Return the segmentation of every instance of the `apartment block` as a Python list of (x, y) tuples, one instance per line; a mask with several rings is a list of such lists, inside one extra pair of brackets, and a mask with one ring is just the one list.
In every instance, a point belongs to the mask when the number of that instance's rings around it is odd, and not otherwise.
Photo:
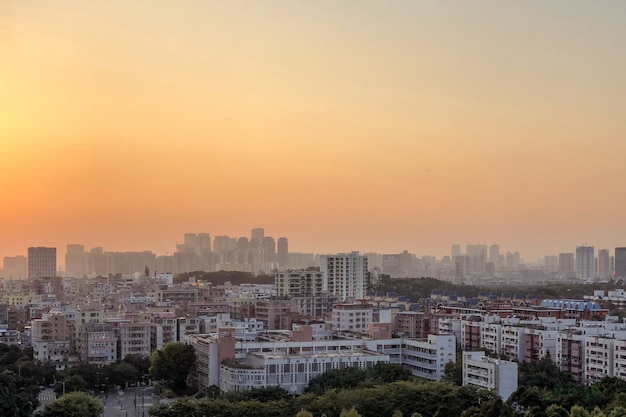
[(480, 351), (476, 352), (463, 352), (463, 385), (473, 385), (482, 388), (496, 391), (505, 402), (511, 394), (517, 390), (518, 386), (518, 364), (515, 362), (496, 359), (485, 356), (485, 352)]
[(334, 306), (332, 312), (332, 318), (331, 323), (333, 331), (340, 332), (346, 332), (367, 333), (369, 329), (369, 325), (373, 320), (373, 310), (367, 303), (341, 303)]

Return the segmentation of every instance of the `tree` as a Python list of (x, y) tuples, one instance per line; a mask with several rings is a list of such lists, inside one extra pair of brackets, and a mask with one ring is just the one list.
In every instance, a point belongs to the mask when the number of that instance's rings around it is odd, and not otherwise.
[(349, 410), (344, 410), (340, 413), (340, 417), (362, 417), (361, 414), (359, 414), (355, 408), (356, 407), (353, 407)]
[(42, 417), (97, 417), (104, 412), (104, 408), (97, 399), (83, 392), (72, 392), (54, 401), (47, 406), (42, 414)]
[(38, 404), (37, 395), (37, 387), (29, 384), (25, 379), (8, 370), (0, 372), (0, 416), (7, 417), (30, 417)]
[(187, 387), (186, 380), (195, 362), (195, 353), (193, 347), (179, 342), (169, 342), (160, 350), (153, 352), (150, 358), (151, 365), (149, 371), (155, 378), (163, 380), (167, 382), (171, 389), (177, 392), (183, 392)]

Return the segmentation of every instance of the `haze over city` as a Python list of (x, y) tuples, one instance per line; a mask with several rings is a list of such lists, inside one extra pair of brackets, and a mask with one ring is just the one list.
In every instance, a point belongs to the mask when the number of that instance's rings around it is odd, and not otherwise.
[(328, 253), (349, 251), (449, 255), (451, 243), (499, 243), (503, 250), (518, 250), (528, 260), (570, 251), (582, 243), (610, 249), (626, 245), (626, 227), (624, 190), (626, 143), (626, 53), (626, 3), (570, 1), (505, 3), (490, 1), (464, 2), (218, 2), (114, 1), (102, 3), (61, 0), (56, 2), (8, 1), (0, 3), (0, 256), (25, 255), (29, 246), (58, 247), (61, 256), (68, 242), (113, 250), (173, 252), (185, 232), (205, 232), (215, 235), (247, 236), (252, 227), (264, 227), (269, 234), (289, 237), (290, 251)]

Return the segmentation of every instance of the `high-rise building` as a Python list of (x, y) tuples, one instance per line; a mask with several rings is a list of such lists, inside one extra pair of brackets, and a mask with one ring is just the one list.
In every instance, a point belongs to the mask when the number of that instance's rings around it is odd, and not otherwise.
[(324, 290), (329, 292), (344, 301), (348, 298), (363, 298), (365, 293), (366, 284), (368, 269), (368, 259), (357, 252), (352, 252), (348, 254), (324, 255), (320, 256), (320, 270), (324, 275)]
[(615, 250), (615, 276), (621, 278), (626, 278), (626, 247), (616, 247)]
[(575, 277), (575, 266), (574, 253), (560, 253), (559, 256), (558, 272), (566, 277)]
[(260, 245), (265, 236), (263, 228), (255, 228), (251, 230), (251, 240), (256, 240)]
[(493, 244), (489, 246), (489, 254), (488, 261), (490, 262), (497, 263), (499, 258), (500, 253), (500, 249), (498, 244)]
[(65, 257), (65, 272), (67, 276), (78, 277), (82, 277), (88, 273), (87, 268), (87, 257), (83, 245), (73, 244), (68, 244)]
[(461, 245), (457, 244), (452, 244), (451, 247), (451, 259), (453, 263), (455, 258), (455, 257), (460, 255), (462, 254), (461, 249)]
[(479, 244), (474, 245), (469, 243), (466, 247), (466, 253), (469, 257), (470, 267), (470, 273), (481, 274), (485, 272), (485, 265), (487, 261), (487, 246)]
[(197, 238), (197, 249), (200, 254), (208, 253), (212, 251), (211, 242), (211, 238), (209, 233), (198, 233)]
[(597, 275), (599, 279), (604, 280), (612, 278), (611, 260), (608, 249), (600, 249), (598, 252), (598, 273)]
[(289, 256), (288, 245), (288, 239), (284, 237), (280, 237), (277, 242), (277, 259), (279, 266), (283, 268), (288, 267)]
[(546, 255), (544, 258), (544, 265), (546, 270), (551, 271), (557, 271), (558, 269), (558, 257), (554, 255)]
[(29, 278), (53, 277), (57, 275), (56, 254), (56, 248), (38, 247), (28, 247), (28, 274)]
[(19, 279), (23, 279), (27, 278), (28, 270), (27, 258), (23, 255), (19, 255), (14, 257), (5, 257), (3, 260), (3, 274), (5, 278)]
[(595, 250), (593, 246), (578, 246), (576, 249), (576, 278), (581, 281), (593, 281), (595, 276)]
[(276, 262), (276, 244), (274, 238), (268, 236), (263, 238), (262, 242), (262, 246), (264, 253), (266, 263)]

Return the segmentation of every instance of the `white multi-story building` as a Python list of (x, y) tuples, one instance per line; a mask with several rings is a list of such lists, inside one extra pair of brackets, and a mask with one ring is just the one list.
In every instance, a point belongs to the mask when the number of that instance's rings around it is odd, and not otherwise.
[(584, 375), (585, 383), (592, 384), (605, 377), (612, 377), (614, 370), (614, 339), (597, 336), (586, 336), (585, 341), (584, 354), (585, 360)]
[(580, 246), (576, 248), (576, 256), (575, 260), (576, 264), (576, 278), (581, 281), (586, 282), (593, 282), (595, 277), (595, 251), (593, 246)]
[(506, 356), (510, 360), (518, 361), (519, 362), (523, 361), (524, 355), (524, 334), (527, 328), (509, 325), (503, 325), (501, 328), (501, 338), (500, 345), (501, 349), (500, 353)]
[(255, 340), (240, 341), (236, 336), (235, 329), (220, 329), (217, 334), (203, 335), (186, 335), (185, 340), (196, 348), (197, 364), (194, 376), (200, 392), (206, 392), (209, 386), (216, 385), (226, 391), (278, 385), (293, 393), (301, 393), (311, 378), (329, 370), (351, 367), (368, 368), (380, 362), (401, 364), (409, 369), (414, 375), (433, 380), (440, 379), (448, 362), (456, 362), (456, 343), (454, 335), (431, 335), (426, 339), (415, 340), (398, 338), (386, 339), (327, 337), (326, 332), (321, 332), (321, 339), (311, 326), (302, 326), (293, 331), (275, 331), (258, 334)]
[(501, 398), (506, 401), (511, 394), (517, 390), (518, 386), (518, 364), (515, 362), (502, 360), (486, 357), (484, 352), (480, 351), (476, 352), (463, 352), (463, 385), (473, 385), (478, 387), (496, 391)]
[(334, 306), (332, 310), (332, 319), (331, 323), (333, 331), (342, 332), (347, 332), (368, 333), (369, 329), (369, 325), (373, 320), (373, 310), (368, 304), (354, 303), (341, 303)]
[(483, 322), (481, 324), (480, 333), (481, 347), (485, 348), (494, 353), (499, 354), (501, 353), (501, 324), (497, 323), (489, 323)]
[(349, 298), (357, 298), (359, 299), (364, 298), (368, 271), (368, 258), (359, 254), (359, 252), (352, 252), (348, 254), (324, 255), (320, 256), (320, 270), (324, 275), (324, 290), (329, 292), (334, 295), (339, 296), (342, 302)]

